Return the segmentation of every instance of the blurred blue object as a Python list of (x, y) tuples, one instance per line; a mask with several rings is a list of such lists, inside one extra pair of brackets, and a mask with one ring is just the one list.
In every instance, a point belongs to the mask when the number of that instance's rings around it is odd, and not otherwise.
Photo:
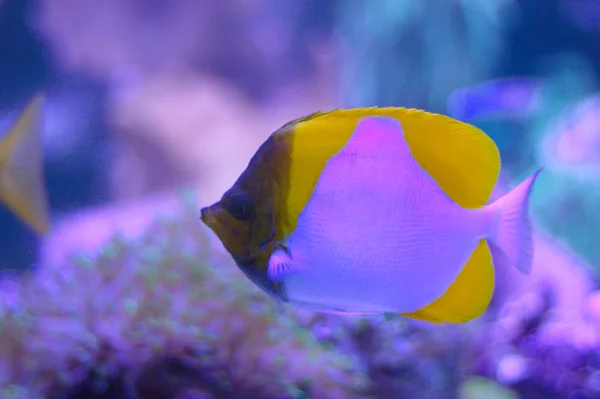
[(492, 117), (509, 117), (524, 118), (530, 116), (535, 108), (539, 106), (541, 83), (535, 78), (521, 78), (513, 77), (494, 80), (454, 91), (450, 96), (447, 103), (448, 114), (454, 118), (468, 122), (472, 122), (481, 118)]
[(343, 61), (340, 77), (341, 92), (347, 106), (387, 106), (391, 105), (421, 108), (436, 112), (444, 112), (447, 98), (454, 89), (487, 80), (492, 76), (504, 51), (504, 37), (512, 28), (518, 10), (515, 2), (508, 0), (471, 1), (451, 0), (447, 1), (427, 0), (383, 0), (375, 2), (361, 2), (346, 0), (338, 3), (338, 32), (341, 36), (340, 57)]

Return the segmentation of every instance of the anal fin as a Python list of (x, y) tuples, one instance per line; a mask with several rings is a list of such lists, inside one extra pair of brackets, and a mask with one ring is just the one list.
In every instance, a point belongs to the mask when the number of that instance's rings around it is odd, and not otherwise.
[(465, 323), (482, 315), (490, 303), (494, 289), (494, 270), (490, 251), (486, 241), (482, 239), (455, 281), (442, 296), (427, 306), (412, 313), (404, 313), (403, 316), (438, 324), (451, 323)]

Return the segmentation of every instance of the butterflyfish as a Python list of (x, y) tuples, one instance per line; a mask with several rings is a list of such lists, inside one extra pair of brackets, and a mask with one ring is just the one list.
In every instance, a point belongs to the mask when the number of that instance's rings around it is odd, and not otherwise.
[(218, 202), (201, 210), (201, 219), (214, 231), (240, 268), (253, 282), (277, 300), (316, 311), (356, 315), (395, 314), (439, 324), (468, 322), (483, 314), (490, 302), (494, 289), (494, 265), (504, 262), (528, 275), (532, 267), (533, 251), (528, 207), (530, 195), (539, 170), (495, 202), (487, 204), (500, 172), (500, 155), (494, 142), (480, 129), (443, 115), (405, 108), (359, 108), (312, 114), (288, 123), (272, 134), (258, 150), (243, 173)]
[(41, 115), (43, 100), (43, 94), (38, 94), (28, 104), (5, 134), (0, 137), (0, 201), (27, 225), (39, 234), (46, 234), (49, 230), (48, 201), (43, 176), (43, 157), (41, 129)]

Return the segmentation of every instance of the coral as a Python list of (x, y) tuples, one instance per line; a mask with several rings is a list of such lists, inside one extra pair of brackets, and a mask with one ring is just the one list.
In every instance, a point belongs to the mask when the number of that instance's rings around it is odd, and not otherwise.
[[(235, 391), (237, 397), (310, 397), (437, 398), (472, 397), (484, 389), (490, 396), (534, 398), (597, 397), (599, 393), (600, 294), (584, 263), (541, 232), (536, 232), (534, 267), (531, 276), (522, 276), (511, 268), (497, 268), (497, 290), (490, 310), (481, 318), (465, 325), (441, 327), (399, 318), (354, 318), (310, 312), (286, 306), (283, 312), (236, 269), (212, 234), (201, 227), (195, 209), (180, 210), (179, 201), (167, 195), (84, 213), (59, 226), (44, 253), (41, 269), (24, 279), (4, 278), (2, 287), (4, 324), (0, 332), (3, 384), (34, 388), (40, 393), (69, 391), (70, 398), (130, 398), (134, 391), (143, 399), (182, 398), (223, 398)], [(98, 257), (79, 256), (76, 260), (65, 255), (80, 247), (90, 254), (102, 250)], [(152, 223), (157, 213), (172, 215)], [(506, 191), (503, 180), (494, 197)]]
[(207, 233), (201, 226), (193, 209), (186, 208), (181, 214), (165, 217), (147, 227), (137, 239), (115, 238), (103, 245), (98, 256), (77, 255), (64, 262), (49, 262), (30, 275), (12, 278), (6, 276), (1, 280), (0, 383), (4, 397), (14, 396), (21, 386), (32, 390), (27, 397), (60, 395), (69, 392), (70, 397), (133, 397), (134, 392), (141, 398), (203, 397), (218, 398), (290, 398), (301, 397), (328, 398), (351, 397), (358, 392), (364, 380), (346, 356), (323, 348), (312, 336), (299, 329), (293, 313), (278, 317), (276, 304), (247, 282), (222, 252), (212, 250)]
[(481, 398), (496, 399), (518, 399), (518, 395), (512, 391), (509, 390), (494, 381), (479, 377), (475, 377), (462, 384), (459, 390), (459, 399), (477, 399)]
[(456, 396), (457, 387), (467, 379), (472, 371), (470, 367), (473, 356), (471, 327), (465, 326), (448, 326), (443, 328), (425, 323), (405, 320), (398, 317), (386, 321), (378, 317), (367, 319), (320, 314), (312, 317), (306, 317), (303, 325), (312, 332), (315, 337), (343, 352), (352, 353), (354, 358), (366, 371), (369, 377), (368, 393), (374, 397), (383, 399), (402, 398), (421, 398), (425, 399), (452, 398)]

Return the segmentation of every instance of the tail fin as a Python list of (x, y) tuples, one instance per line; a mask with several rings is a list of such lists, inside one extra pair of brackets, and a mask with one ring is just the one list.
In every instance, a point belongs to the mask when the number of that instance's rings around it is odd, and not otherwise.
[(39, 233), (44, 234), (49, 230), (47, 197), (42, 172), (42, 164), (43, 158), (42, 154), (41, 127), (41, 111), (43, 99), (43, 95), (37, 95), (31, 101), (7, 134), (0, 141), (0, 201), (4, 204), (33, 229)]
[(523, 273), (529, 274), (531, 270), (533, 254), (531, 226), (528, 213), (529, 199), (535, 180), (542, 169), (539, 169), (529, 177), (508, 193), (491, 204), (488, 208), (493, 214), (494, 224), (489, 239), (491, 246), (494, 263), (498, 261), (508, 261)]

